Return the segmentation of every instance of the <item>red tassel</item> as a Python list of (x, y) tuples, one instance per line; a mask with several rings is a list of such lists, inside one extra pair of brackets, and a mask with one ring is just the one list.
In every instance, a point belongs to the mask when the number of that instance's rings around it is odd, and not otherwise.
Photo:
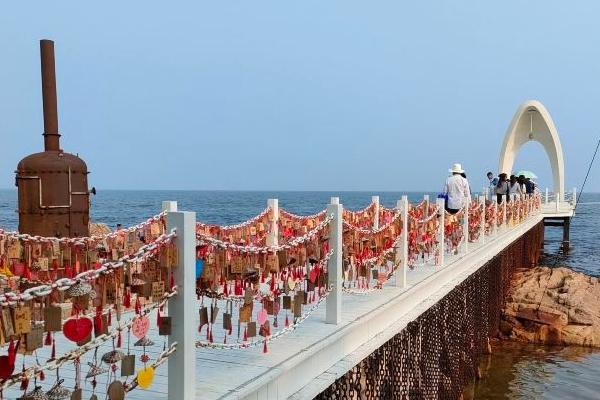
[(289, 325), (289, 320), (287, 312), (286, 314), (285, 323), (285, 324), (286, 329)]
[(22, 277), (23, 277), (28, 280), (30, 280), (32, 279), (31, 274), (31, 272), (28, 266), (26, 264), (25, 266)]
[(247, 331), (247, 327), (245, 327), (244, 331), (243, 340), (244, 342), (248, 341)]
[(226, 298), (228, 295), (228, 286), (226, 281), (223, 285), (223, 293)]
[(213, 343), (213, 329), (210, 329), (210, 335), (209, 342), (212, 343)]
[(157, 319), (156, 321), (157, 327), (160, 327), (161, 316), (160, 311), (159, 309), (157, 312)]
[(101, 334), (103, 329), (102, 316), (102, 311), (101, 306), (99, 306), (96, 311), (96, 315), (94, 318), (94, 331), (96, 336), (100, 335)]
[[(29, 380), (29, 379), (24, 377), (21, 381), (20, 390), (25, 391), (26, 391), (28, 386)], [(23, 363), (22, 371), (23, 375), (25, 372), (25, 366)]]
[(228, 329), (228, 334), (231, 335), (232, 333), (232, 327), (231, 325), (229, 331)]
[(202, 330), (203, 325), (201, 324), (199, 324), (198, 329), (199, 334)]
[(170, 286), (172, 290), (175, 286), (174, 278), (174, 274), (172, 273), (171, 272), (170, 281)]
[(123, 300), (123, 306), (126, 308), (130, 308), (131, 306), (131, 295), (129, 291), (130, 290), (126, 290)]
[(267, 339), (265, 339), (263, 347), (263, 353), (267, 353), (268, 352), (267, 343)]
[(50, 359), (53, 360), (56, 358), (56, 350), (55, 345), (55, 341), (53, 338), (52, 346), (51, 355)]
[(16, 354), (15, 345), (12, 339), (11, 338), (9, 345), (7, 352), (8, 352), (8, 358), (9, 364), (14, 365)]
[(108, 326), (111, 326), (112, 322), (112, 310), (110, 307), (108, 310), (107, 322)]
[(135, 308), (135, 312), (136, 314), (140, 314), (141, 312), (141, 304), (139, 296), (136, 297)]
[(49, 346), (52, 344), (52, 336), (50, 331), (48, 331), (44, 342), (44, 345)]
[(43, 381), (45, 380), (45, 375), (43, 370), (41, 370), (39, 374), (39, 378), (42, 382)]
[(210, 324), (207, 324), (207, 340), (210, 341)]

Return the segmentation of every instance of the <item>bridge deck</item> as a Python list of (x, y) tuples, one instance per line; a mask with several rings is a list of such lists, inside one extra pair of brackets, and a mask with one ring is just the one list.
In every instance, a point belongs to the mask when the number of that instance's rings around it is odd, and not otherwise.
[(569, 203), (561, 203), (558, 209), (556, 207), (556, 203), (549, 203), (547, 204), (542, 204), (542, 208), (541, 212), (545, 218), (559, 218), (572, 217), (574, 214), (574, 207)]

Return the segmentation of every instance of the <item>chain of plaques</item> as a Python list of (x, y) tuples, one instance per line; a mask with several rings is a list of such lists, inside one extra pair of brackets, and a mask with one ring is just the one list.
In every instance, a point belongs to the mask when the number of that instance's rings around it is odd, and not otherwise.
[[(156, 309), (156, 323), (161, 336), (170, 334), (171, 318), (161, 313), (165, 302), (177, 292), (173, 284), (172, 268), (177, 266), (176, 232), (165, 232), (164, 213), (139, 225), (100, 236), (67, 240), (0, 232), (0, 286), (4, 289), (0, 299), (0, 346), (7, 352), (0, 356), (0, 394), (7, 389), (11, 398), (14, 393), (12, 385), (19, 384), (25, 398), (39, 398), (79, 397), (83, 388), (82, 380), (88, 381), (94, 392), (97, 384), (96, 376), (106, 373), (109, 384), (107, 394), (110, 399), (117, 399), (128, 390), (127, 377), (134, 376), (135, 387), (148, 388), (152, 383), (155, 363), (151, 363), (146, 348), (155, 345), (147, 336), (151, 324), (147, 313)], [(76, 372), (75, 387), (67, 388), (59, 374), (60, 366), (73, 362)], [(144, 367), (136, 372), (136, 354), (130, 354), (129, 337), (132, 333), (138, 340), (134, 346), (143, 347), (143, 352), (139, 358)], [(64, 343), (73, 342), (76, 347), (60, 356), (56, 355), (56, 342)], [(112, 340), (112, 349), (98, 359), (97, 352), (101, 345)], [(53, 385), (45, 379), (44, 370), (56, 370), (57, 378)], [(81, 374), (81, 362), (88, 358), (89, 371), (84, 379)], [(127, 355), (122, 349), (122, 334), (127, 331)], [(167, 350), (160, 357), (165, 358), (174, 351), (174, 347)], [(133, 315), (129, 322), (122, 321), (122, 315)], [(124, 381), (117, 378), (118, 370)], [(39, 361), (44, 358), (48, 359), (44, 364)]]
[(437, 237), (437, 233), (439, 229), (439, 223), (438, 214), (440, 211), (437, 205), (427, 202), (423, 202), (416, 206), (409, 209), (408, 240), (408, 260), (409, 266), (415, 266), (418, 264), (425, 264), (433, 258), (435, 260), (439, 255), (439, 249)]

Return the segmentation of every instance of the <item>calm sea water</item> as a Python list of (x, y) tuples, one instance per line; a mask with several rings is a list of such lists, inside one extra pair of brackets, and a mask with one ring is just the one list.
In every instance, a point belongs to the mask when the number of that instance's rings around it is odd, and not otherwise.
[[(372, 195), (379, 195), (381, 203), (392, 208), (403, 193), (397, 192), (368, 193), (364, 192), (291, 192), (263, 191), (247, 192), (225, 191), (112, 191), (100, 191), (92, 200), (92, 220), (114, 227), (118, 222), (128, 227), (160, 212), (162, 200), (176, 200), (180, 210), (196, 211), (198, 220), (209, 223), (222, 224), (231, 224), (243, 221), (257, 214), (264, 209), (268, 198), (278, 198), (281, 206), (292, 212), (300, 214), (311, 214), (322, 210), (333, 196), (338, 196), (346, 208), (359, 209), (369, 205)], [(501, 343), (492, 356), (487, 360), (485, 378), (472, 388), (471, 394), (478, 399), (600, 399), (600, 352), (587, 349), (569, 348), (543, 348), (507, 343)], [(571, 235), (573, 250), (569, 256), (557, 256), (562, 232), (560, 228), (546, 228), (546, 239), (550, 242), (546, 247), (546, 263), (564, 265), (595, 276), (600, 276), (600, 253), (597, 249), (600, 239), (600, 194), (584, 194), (572, 224)], [(16, 190), (0, 190), (0, 227), (11, 230), (17, 228), (16, 199)], [(410, 200), (414, 202), (421, 200), (424, 193), (408, 193)], [(431, 199), (435, 199), (435, 193), (430, 193)]]

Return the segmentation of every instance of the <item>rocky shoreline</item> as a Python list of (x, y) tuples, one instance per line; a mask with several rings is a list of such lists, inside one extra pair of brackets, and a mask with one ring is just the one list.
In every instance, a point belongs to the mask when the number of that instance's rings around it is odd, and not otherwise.
[(590, 347), (600, 347), (600, 279), (562, 267), (555, 268), (543, 267), (536, 267), (517, 272), (513, 278), (500, 323), (500, 337), (520, 341), (550, 345), (576, 345)]

